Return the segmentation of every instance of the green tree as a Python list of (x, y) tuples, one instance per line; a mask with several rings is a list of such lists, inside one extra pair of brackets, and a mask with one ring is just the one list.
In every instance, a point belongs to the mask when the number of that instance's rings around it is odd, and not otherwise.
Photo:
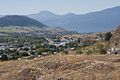
[(8, 48), (7, 47), (4, 51), (4, 53), (9, 54), (11, 53), (11, 50)]
[(0, 50), (0, 55), (1, 55), (5, 52), (3, 50)]
[(105, 41), (109, 41), (110, 40), (112, 36), (111, 32), (107, 32), (105, 35)]
[(7, 54), (2, 54), (0, 58), (1, 61), (5, 61), (9, 59), (8, 58)]

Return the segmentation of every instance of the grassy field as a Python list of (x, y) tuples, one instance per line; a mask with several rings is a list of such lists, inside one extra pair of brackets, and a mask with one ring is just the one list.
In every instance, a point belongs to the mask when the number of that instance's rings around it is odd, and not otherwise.
[(36, 58), (32, 60), (22, 60), (12, 61), (0, 62), (0, 80), (120, 80), (120, 55), (89, 55), (61, 55), (57, 54), (59, 55), (52, 55), (44, 57)]
[(6, 32), (10, 33), (17, 32), (31, 32), (33, 30), (31, 28), (25, 27), (18, 27), (10, 26), (8, 27), (0, 27), (0, 32)]

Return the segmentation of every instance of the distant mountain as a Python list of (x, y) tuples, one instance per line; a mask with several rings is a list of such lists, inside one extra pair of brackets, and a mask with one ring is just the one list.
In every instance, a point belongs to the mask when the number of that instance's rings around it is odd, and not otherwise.
[(43, 24), (38, 21), (28, 17), (24, 16), (13, 15), (11, 16), (5, 16), (0, 18), (0, 27), (14, 26), (22, 26), (26, 27), (24, 26), (29, 27), (39, 27), (40, 28), (47, 27), (47, 26)]
[(35, 19), (41, 22), (42, 20), (42, 22), (50, 20), (54, 20), (60, 18), (61, 16), (48, 11), (41, 11), (40, 13), (36, 14), (31, 14), (27, 16), (34, 19)]
[(63, 15), (57, 15), (53, 13), (47, 11), (36, 14), (35, 13), (33, 17), (33, 15), (29, 15), (29, 17), (33, 18), (51, 27), (62, 27), (67, 29), (70, 30), (81, 32), (94, 32), (109, 31), (115, 28), (120, 24), (120, 6), (112, 8), (111, 8), (100, 11), (88, 13), (89, 14), (78, 15), (71, 13)]
[(24, 33), (22, 32), (26, 33), (30, 33), (38, 35), (50, 37), (50, 35), (57, 35), (72, 34), (77, 34), (77, 32), (69, 31), (65, 29), (58, 27), (51, 28), (43, 24), (38, 21), (31, 18), (25, 16), (13, 15), (8, 15), (10, 16), (5, 16), (0, 18), (0, 27), (4, 27), (5, 28), (1, 28), (0, 32), (4, 32), (15, 33)]

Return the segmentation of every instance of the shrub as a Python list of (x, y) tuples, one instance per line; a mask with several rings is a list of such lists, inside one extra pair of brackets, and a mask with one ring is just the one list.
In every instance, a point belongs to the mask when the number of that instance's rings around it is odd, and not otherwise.
[(109, 44), (107, 43), (109, 42), (100, 42), (96, 44), (95, 47), (96, 47), (95, 51), (100, 54), (106, 54), (107, 53), (106, 50), (107, 49)]
[(78, 54), (83, 54), (82, 49), (81, 51), (80, 49), (75, 52)]
[(106, 51), (108, 47), (108, 42), (106, 41), (100, 41), (95, 44), (87, 47), (81, 48), (81, 51), (86, 54), (106, 54)]
[(68, 50), (64, 50), (63, 53), (67, 55), (68, 54)]
[(13, 56), (12, 57), (11, 59), (13, 60), (17, 60), (20, 56), (18, 52), (14, 52), (16, 53), (13, 53), (9, 56)]
[(92, 50), (89, 50), (85, 53), (88, 55), (93, 54)]
[(29, 56), (28, 52), (24, 51), (20, 52), (19, 53), (19, 57), (24, 57)]
[(36, 51), (38, 55), (42, 55), (43, 52), (48, 52), (48, 49), (44, 48), (39, 48), (37, 49), (36, 50)]
[(107, 53), (105, 49), (99, 49), (99, 53), (102, 54), (106, 54)]
[(26, 47), (22, 50), (28, 51), (30, 49)]

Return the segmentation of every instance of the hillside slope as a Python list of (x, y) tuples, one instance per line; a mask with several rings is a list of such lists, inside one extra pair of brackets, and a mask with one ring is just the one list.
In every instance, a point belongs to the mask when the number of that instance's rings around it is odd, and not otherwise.
[(118, 26), (118, 27), (114, 32), (112, 37), (110, 41), (110, 47), (113, 48), (120, 48), (120, 26)]

